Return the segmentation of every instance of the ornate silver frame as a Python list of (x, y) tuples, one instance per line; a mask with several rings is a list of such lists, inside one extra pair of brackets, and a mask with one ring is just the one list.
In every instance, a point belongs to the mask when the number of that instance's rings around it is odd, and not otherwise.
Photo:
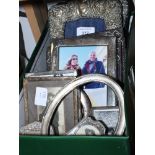
[[(24, 80), (24, 99), (25, 121), (25, 125), (37, 121), (42, 121), (42, 118), (47, 106), (45, 107), (38, 106), (34, 105), (35, 89), (35, 87), (39, 86), (40, 87), (44, 87), (48, 89), (54, 95), (56, 95), (57, 92), (69, 82), (77, 77), (73, 76), (64, 77), (49, 75), (45, 73), (44, 72), (42, 76), (41, 73), (29, 73), (31, 74), (27, 74), (25, 79)], [(77, 88), (68, 96), (63, 100), (63, 105), (59, 111), (60, 112), (65, 115), (64, 116), (63, 115), (65, 123), (64, 126), (62, 124), (62, 129), (58, 121), (61, 121), (57, 118), (59, 118), (59, 114), (58, 112), (53, 120), (54, 126), (57, 134), (63, 134), (67, 131), (68, 131), (78, 122), (79, 116), (79, 107), (78, 107), (80, 103), (80, 93)], [(62, 132), (63, 133), (59, 133), (58, 127)], [(66, 117), (65, 113), (69, 113), (69, 117), (68, 114)], [(64, 112), (62, 112), (62, 108), (64, 108)], [(66, 71), (64, 71), (63, 70), (64, 76)], [(49, 100), (50, 103), (51, 101), (51, 99), (47, 99)], [(54, 91), (54, 87), (56, 91), (55, 93)], [(58, 87), (60, 88), (58, 91)], [(59, 72), (54, 72), (57, 73)]]
[[(64, 31), (65, 23), (70, 21), (74, 21), (83, 18), (99, 18), (104, 20), (106, 25), (106, 30), (114, 29), (123, 27), (123, 23), (122, 25), (123, 20), (122, 18), (123, 12), (122, 5), (120, 1), (118, 0), (77, 0), (73, 1), (69, 1), (69, 2), (64, 4), (56, 5), (50, 9), (49, 8), (48, 17), (49, 21), (50, 37), (53, 38), (63, 38), (64, 36)], [(126, 16), (126, 11), (124, 13)]]
[[(97, 136), (101, 135), (105, 135), (106, 129), (104, 125), (99, 121), (94, 120), (90, 117), (88, 117), (83, 119), (78, 123), (79, 124), (72, 129), (72, 130), (65, 134), (68, 135), (89, 135), (87, 136), (91, 135), (99, 135)], [(86, 128), (89, 129), (90, 127), (91, 126), (95, 129), (93, 134), (91, 133), (89, 134), (85, 133), (81, 133), (79, 132), (80, 128), (88, 127)], [(98, 132), (98, 134), (95, 134), (95, 130)], [(91, 130), (89, 131), (90, 133), (91, 131)]]

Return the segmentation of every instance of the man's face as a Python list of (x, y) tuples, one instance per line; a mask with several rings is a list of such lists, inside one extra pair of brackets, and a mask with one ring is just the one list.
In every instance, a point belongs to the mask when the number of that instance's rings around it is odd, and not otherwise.
[(90, 55), (90, 59), (91, 61), (95, 61), (96, 57), (96, 53), (94, 52), (93, 51)]

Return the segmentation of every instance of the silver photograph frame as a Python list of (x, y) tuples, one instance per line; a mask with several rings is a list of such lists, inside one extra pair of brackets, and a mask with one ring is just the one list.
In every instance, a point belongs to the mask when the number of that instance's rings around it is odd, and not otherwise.
[[(97, 36), (93, 36), (89, 38), (82, 37), (73, 39), (53, 39), (52, 43), (51, 44), (51, 51), (49, 51), (47, 55), (49, 56), (47, 59), (48, 69), (52, 71), (60, 69), (59, 68), (59, 48), (62, 47), (68, 47), (85, 46), (107, 46), (108, 51), (107, 52), (108, 56), (107, 57), (107, 75), (113, 78), (114, 79), (116, 79), (116, 37), (112, 36), (108, 36), (104, 37), (105, 36), (101, 36), (95, 37)], [(115, 106), (116, 104), (115, 95), (111, 89), (109, 87), (108, 89), (107, 100), (108, 98), (107, 105), (110, 106)]]
[[(123, 27), (123, 19), (122, 15), (123, 11), (122, 3), (118, 0), (111, 0), (113, 1), (105, 0), (84, 0), (80, 1), (76, 0), (74, 1), (70, 1), (64, 4), (61, 4), (53, 6), (49, 9), (48, 13), (49, 25), (50, 35), (51, 39), (56, 38), (60, 38), (64, 37), (64, 31), (66, 22), (75, 21), (79, 19), (90, 18), (99, 18), (105, 21), (106, 29), (107, 30), (119, 28)], [(126, 10), (124, 13), (126, 18)], [(110, 11), (110, 15), (109, 13)]]
[[(59, 91), (60, 91), (62, 87), (64, 87), (67, 83), (76, 78), (75, 76), (61, 77), (57, 77), (49, 75), (47, 73), (46, 77), (45, 74), (41, 75), (40, 73), (30, 73), (25, 77), (24, 82), (24, 101), (25, 121), (25, 125), (27, 125), (36, 121), (42, 122), (42, 118), (47, 107), (50, 103), (44, 107), (34, 105), (35, 91), (35, 87), (42, 87), (47, 88), (50, 93), (55, 94), (52, 97), (51, 102), (53, 98)], [(79, 112), (78, 108), (80, 99), (80, 95), (78, 90), (76, 89), (66, 97), (62, 102), (65, 102), (61, 104), (62, 106), (58, 108), (58, 112), (56, 113), (52, 123), (53, 123), (52, 126), (54, 126), (55, 132), (58, 135), (62, 135), (68, 131), (76, 125), (78, 121), (79, 117)], [(65, 122), (60, 122), (60, 114), (62, 115), (61, 118), (63, 118)], [(49, 93), (48, 92), (49, 97), (50, 97)], [(48, 99), (49, 102), (49, 98), (48, 97)]]

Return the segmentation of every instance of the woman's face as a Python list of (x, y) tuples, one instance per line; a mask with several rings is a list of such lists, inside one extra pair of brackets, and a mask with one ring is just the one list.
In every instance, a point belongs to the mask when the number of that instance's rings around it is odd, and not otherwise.
[(71, 65), (77, 65), (78, 63), (78, 57), (77, 56), (73, 56), (71, 61)]

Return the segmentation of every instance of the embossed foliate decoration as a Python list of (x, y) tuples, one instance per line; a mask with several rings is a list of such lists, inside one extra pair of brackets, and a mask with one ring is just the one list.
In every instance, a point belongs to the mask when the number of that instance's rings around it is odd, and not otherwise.
[(118, 121), (119, 115), (119, 108), (116, 106), (111, 106), (111, 107), (95, 108), (92, 110), (92, 115), (96, 118), (94, 119), (99, 120), (103, 122), (105, 122), (103, 123), (107, 126), (105, 127), (112, 128), (114, 129), (116, 126)]
[(49, 17), (49, 24), (50, 34), (51, 38), (63, 38), (64, 36), (64, 31), (65, 23), (70, 21), (74, 21), (79, 19), (82, 18), (99, 18), (104, 20), (106, 25), (106, 28), (107, 30), (114, 29), (122, 27), (122, 6), (119, 0), (86, 0), (80, 1), (74, 0), (76, 1), (69, 1), (68, 3), (60, 5), (57, 5), (51, 8), (48, 13)]
[[(36, 121), (20, 128), (19, 133), (21, 135), (41, 135), (41, 122)], [(50, 126), (50, 135), (53, 135), (54, 133), (52, 126)]]
[(108, 30), (102, 33), (99, 33), (99, 35), (108, 36), (115, 36), (116, 38), (116, 55), (117, 71), (117, 77), (119, 81), (124, 82), (125, 74), (125, 63), (126, 59), (125, 61), (126, 55), (125, 40), (123, 33), (123, 29), (121, 27), (120, 29), (116, 29)]
[(101, 135), (105, 135), (106, 129), (103, 124), (99, 121), (94, 120), (90, 117), (86, 117), (88, 118), (85, 118), (76, 126), (70, 131), (65, 135), (83, 135), (90, 136)]
[(104, 31), (106, 32), (96, 34), (96, 35), (107, 36), (115, 36), (116, 38), (116, 57), (117, 73), (117, 79), (122, 82), (124, 81), (125, 67), (125, 41), (123, 33), (123, 29), (121, 28), (119, 29), (115, 29)]

